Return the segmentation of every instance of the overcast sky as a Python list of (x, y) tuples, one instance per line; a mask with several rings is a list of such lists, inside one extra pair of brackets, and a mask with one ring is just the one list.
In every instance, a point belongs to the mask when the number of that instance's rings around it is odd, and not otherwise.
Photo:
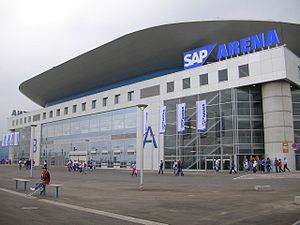
[(10, 116), (13, 109), (20, 110), (34, 110), (40, 107), (21, 94), (18, 88), (21, 82), (26, 80), (68, 60), (126, 34), (149, 27), (170, 23), (218, 19), (243, 19), (270, 20), (300, 23), (300, 0), (254, 0), (248, 1), (232, 0), (148, 0), (33, 0), (0, 0), (0, 90), (0, 134), (7, 130), (6, 118)]

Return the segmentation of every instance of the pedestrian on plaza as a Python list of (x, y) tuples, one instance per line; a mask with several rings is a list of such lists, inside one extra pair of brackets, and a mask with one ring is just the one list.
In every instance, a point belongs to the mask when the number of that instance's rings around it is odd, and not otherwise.
[(136, 162), (134, 161), (131, 165), (132, 171), (131, 176), (136, 175), (137, 176)]
[(290, 170), (287, 165), (288, 165), (288, 162), (286, 157), (284, 157), (284, 171), (285, 173), (287, 169), (290, 173)]
[(96, 168), (96, 162), (97, 161), (93, 160), (92, 164), (93, 166), (94, 171)]
[(158, 174), (161, 174), (159, 173), (163, 174), (163, 166), (164, 164), (162, 160), (160, 162), (159, 170)]
[(176, 175), (178, 168), (178, 162), (175, 160), (174, 160), (172, 168), (173, 169), (173, 173)]
[(247, 172), (249, 171), (249, 164), (247, 159), (246, 158), (243, 164), (244, 171)]
[(278, 160), (276, 156), (274, 162), (275, 172), (278, 173), (278, 165), (279, 161)]
[(266, 161), (266, 168), (268, 173), (270, 173), (271, 169), (271, 161), (269, 157), (268, 157)]
[(80, 173), (85, 174), (86, 174), (86, 170), (85, 172), (86, 165), (85, 161), (80, 161), (78, 164), (78, 169)]
[(47, 160), (44, 160), (44, 164), (43, 162), (44, 166), (45, 167), (47, 168)]
[(178, 160), (177, 171), (175, 175), (178, 176), (184, 176), (183, 169), (182, 171), (183, 165), (183, 161), (182, 160)]
[(253, 162), (253, 173), (256, 173), (257, 171), (257, 161), (255, 159)]
[(217, 159), (215, 162), (215, 171), (217, 174), (220, 170), (220, 159)]
[(237, 173), (235, 169), (235, 165), (233, 161), (231, 162), (231, 166), (229, 174), (233, 173), (231, 172), (234, 171), (236, 175), (236, 173)]
[(279, 157), (278, 164), (279, 173), (282, 172), (284, 172), (282, 168), (282, 161)]
[(69, 161), (67, 163), (68, 172), (71, 172), (72, 168), (72, 160), (69, 159)]
[(19, 170), (21, 170), (23, 165), (23, 160), (21, 158), (18, 162), (19, 168)]

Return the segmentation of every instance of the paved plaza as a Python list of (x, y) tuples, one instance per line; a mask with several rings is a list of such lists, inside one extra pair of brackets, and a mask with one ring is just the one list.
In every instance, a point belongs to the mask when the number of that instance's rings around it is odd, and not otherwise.
[[(144, 174), (144, 191), (139, 190), (140, 177), (132, 177), (129, 170), (98, 169), (94, 171), (87, 171), (87, 175), (76, 172), (68, 172), (66, 168), (48, 168), (51, 175), (51, 183), (62, 184), (58, 199), (55, 198), (54, 189), (48, 188), (46, 196), (35, 195), (31, 198), (24, 195), (30, 191), (23, 191), (21, 184), (19, 190), (15, 192), (15, 182), (12, 178), (22, 178), (29, 179), (31, 186), (40, 179), (41, 168), (35, 168), (33, 172), (33, 178), (29, 178), (30, 171), (22, 169), (20, 172), (16, 166), (0, 165), (0, 196), (1, 200), (0, 225), (20, 224), (25, 225), (83, 224), (85, 225), (96, 224), (168, 224), (180, 225), (205, 224), (276, 224), (280, 225), (293, 224), (300, 220), (300, 205), (294, 204), (294, 197), (300, 194), (300, 173), (272, 174), (247, 174), (243, 173), (233, 174), (224, 173), (216, 174), (212, 171), (193, 173), (185, 173), (185, 176), (176, 177), (169, 171), (163, 175), (159, 175), (150, 171)], [(272, 185), (273, 191), (254, 191), (254, 185)]]

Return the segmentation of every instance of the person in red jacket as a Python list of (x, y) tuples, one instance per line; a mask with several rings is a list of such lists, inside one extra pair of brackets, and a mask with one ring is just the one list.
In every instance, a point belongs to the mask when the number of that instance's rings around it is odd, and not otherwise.
[(282, 165), (282, 161), (283, 160), (279, 159), (278, 164), (279, 172), (283, 172)]
[(47, 169), (47, 167), (43, 167), (43, 171), (41, 175), (41, 179), (40, 182), (37, 183), (36, 182), (35, 187), (29, 188), (33, 191), (36, 191), (37, 189), (41, 190), (40, 193), (40, 194), (44, 193), (45, 187), (47, 185), (50, 183), (50, 174)]

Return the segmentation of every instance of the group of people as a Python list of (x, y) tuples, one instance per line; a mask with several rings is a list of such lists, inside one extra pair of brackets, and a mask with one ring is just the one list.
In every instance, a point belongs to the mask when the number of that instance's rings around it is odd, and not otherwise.
[[(131, 165), (131, 176), (135, 175), (136, 177), (137, 175), (136, 161), (132, 161), (130, 165)], [(163, 174), (164, 172), (164, 165), (163, 160), (161, 160), (159, 165), (159, 169), (158, 174)]]
[[(218, 159), (214, 161), (214, 168), (216, 173), (220, 172), (221, 168), (221, 161), (222, 160)], [(236, 167), (233, 161), (230, 163), (230, 169), (229, 173), (231, 174), (232, 172), (237, 173), (236, 168)]]
[(95, 161), (91, 159), (91, 160), (88, 161), (88, 163), (87, 165), (85, 161), (81, 161), (73, 160), (75, 161), (69, 160), (66, 165), (68, 169), (69, 172), (73, 171), (77, 171), (81, 173), (86, 174), (86, 172), (85, 172), (87, 167), (91, 170), (95, 170), (96, 168), (96, 161)]
[(285, 172), (290, 170), (288, 167), (288, 161), (286, 157), (284, 157), (283, 162), (281, 158), (277, 159), (277, 157), (275, 157), (273, 164), (271, 160), (269, 157), (265, 160), (265, 159), (260, 160), (256, 159), (249, 160), (249, 161), (246, 159), (243, 164), (244, 171), (248, 172), (249, 171), (253, 171), (253, 173), (255, 173), (259, 170), (265, 171), (269, 173), (273, 171), (273, 167), (271, 166), (274, 166), (275, 170), (276, 173)]
[[(20, 171), (24, 166), (26, 170), (31, 169), (31, 160), (27, 160), (19, 159), (18, 163), (19, 169)], [(35, 166), (35, 162), (33, 159), (32, 165), (33, 169)]]
[[(288, 161), (286, 157), (284, 157), (284, 160), (279, 159), (275, 158), (273, 164), (271, 161), (269, 157), (266, 159), (262, 159), (260, 160), (256, 158), (253, 158), (249, 160), (248, 159), (244, 160), (243, 165), (243, 170), (246, 172), (252, 171), (254, 173), (258, 172), (256, 171), (261, 171), (268, 172), (268, 173), (272, 172), (272, 166), (274, 166), (275, 170), (274, 172), (278, 173), (282, 172), (291, 171), (288, 167)], [(214, 168), (215, 172), (219, 172), (221, 168), (221, 161), (222, 160), (218, 159), (214, 161)], [(231, 174), (232, 172), (237, 173), (235, 163), (231, 161), (230, 165), (230, 169), (229, 173)]]
[(183, 169), (183, 161), (181, 160), (177, 160), (179, 161), (174, 160), (172, 164), (173, 174), (174, 172), (175, 176), (184, 176)]

